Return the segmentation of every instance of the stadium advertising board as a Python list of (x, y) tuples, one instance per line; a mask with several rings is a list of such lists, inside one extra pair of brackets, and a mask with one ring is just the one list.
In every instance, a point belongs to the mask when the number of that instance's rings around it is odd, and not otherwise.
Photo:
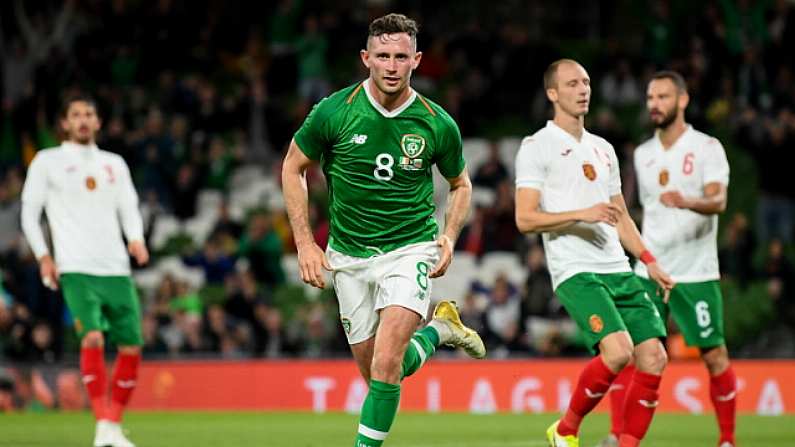
[[(258, 362), (145, 362), (131, 407), (138, 409), (238, 409), (339, 411), (358, 412), (367, 393), (366, 386), (353, 363), (346, 361), (262, 361)], [(479, 413), (508, 412), (553, 412), (565, 409), (582, 365), (578, 360), (549, 361), (437, 361), (429, 363), (419, 373), (405, 381), (400, 406), (405, 411), (453, 411)], [(738, 380), (738, 408), (739, 412), (773, 415), (795, 412), (795, 361), (735, 361)], [(712, 411), (709, 399), (709, 383), (702, 364), (692, 363), (672, 363), (666, 370), (661, 388), (660, 411), (699, 413)], [(608, 408), (604, 401), (601, 410)]]

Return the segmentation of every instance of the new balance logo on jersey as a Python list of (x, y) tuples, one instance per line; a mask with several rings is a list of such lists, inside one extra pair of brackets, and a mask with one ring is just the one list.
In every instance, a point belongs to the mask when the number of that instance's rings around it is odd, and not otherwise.
[(596, 393), (587, 388), (585, 388), (585, 392), (588, 398), (594, 399), (603, 397), (606, 394), (604, 393)]
[(700, 332), (700, 337), (702, 338), (706, 338), (710, 336), (714, 330), (714, 328), (708, 328)]
[(360, 145), (365, 143), (368, 137), (367, 135), (361, 134), (354, 134), (350, 142), (354, 144), (358, 144)]
[(643, 406), (647, 408), (655, 408), (657, 407), (659, 402), (657, 401), (649, 401), (641, 399), (637, 401)]
[(565, 157), (571, 154), (573, 149), (569, 148), (562, 152), (561, 151), (561, 156), (563, 156)]
[(731, 391), (731, 392), (725, 395), (720, 395), (716, 396), (716, 399), (721, 402), (724, 402), (732, 400), (736, 397), (736, 391)]
[(121, 388), (132, 388), (136, 385), (136, 381), (134, 380), (119, 380), (115, 383)]
[(90, 383), (96, 380), (98, 378), (94, 375), (86, 375), (82, 377), (82, 381), (85, 385), (86, 384)]

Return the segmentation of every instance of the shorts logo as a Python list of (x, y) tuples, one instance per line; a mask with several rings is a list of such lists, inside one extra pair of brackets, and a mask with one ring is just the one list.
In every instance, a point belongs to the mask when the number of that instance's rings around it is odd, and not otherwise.
[(81, 321), (79, 319), (75, 318), (74, 320), (74, 324), (76, 332), (78, 333), (82, 333), (83, 331), (83, 325)]
[(595, 333), (599, 333), (603, 330), (604, 326), (603, 320), (602, 320), (600, 316), (594, 314), (589, 317), (589, 323), (591, 330)]
[(351, 320), (345, 317), (341, 317), (341, 323), (346, 334), (350, 335), (351, 331)]
[(426, 292), (429, 284), (428, 283), (429, 265), (424, 262), (418, 262), (416, 265), (417, 273), (416, 277), (416, 281), (418, 285), (423, 293), (420, 299), (424, 299), (424, 292)]
[(593, 165), (589, 163), (584, 163), (582, 166), (583, 171), (584, 175), (588, 180), (593, 181), (597, 178), (597, 173)]
[(93, 176), (88, 176), (85, 180), (85, 184), (88, 190), (94, 190), (96, 187), (96, 181)]
[(669, 171), (666, 169), (662, 169), (659, 173), (659, 177), (658, 179), (660, 186), (665, 186), (668, 184), (669, 180)]

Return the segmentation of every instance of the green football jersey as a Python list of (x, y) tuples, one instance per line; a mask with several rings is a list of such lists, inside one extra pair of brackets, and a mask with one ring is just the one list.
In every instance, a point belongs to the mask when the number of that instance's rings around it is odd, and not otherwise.
[(329, 196), (330, 232), (329, 243), (335, 250), (351, 256), (365, 257), (394, 250), (408, 244), (433, 240), (438, 232), (433, 199), (432, 165), (436, 164), (441, 174), (447, 178), (458, 177), (465, 167), (460, 133), (454, 120), (439, 106), (415, 93), (402, 107), (389, 112), (369, 96), (366, 81), (334, 93), (317, 104), (295, 135), (295, 142), (307, 157), (320, 162), (328, 184)]

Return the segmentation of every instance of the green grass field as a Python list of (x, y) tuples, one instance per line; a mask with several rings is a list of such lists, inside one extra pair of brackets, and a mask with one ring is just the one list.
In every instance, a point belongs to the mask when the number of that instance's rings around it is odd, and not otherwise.
[[(322, 447), (335, 446), (350, 447), (358, 417), (345, 414), (277, 413), (181, 412), (177, 413), (131, 413), (126, 417), (125, 424), (130, 438), (140, 447), (171, 447), (175, 446), (210, 447)], [(556, 415), (515, 415), (511, 414), (482, 416), (465, 414), (428, 415), (407, 413), (399, 415), (385, 447), (521, 447), (546, 446), (543, 437), (544, 430), (554, 419)], [(90, 447), (93, 439), (93, 421), (88, 413), (62, 414), (0, 414), (0, 446), (15, 447), (51, 446), (66, 447)], [(711, 415), (698, 416), (661, 414), (657, 416), (643, 447), (714, 447), (716, 443), (716, 425)], [(740, 416), (738, 438), (739, 447), (795, 447), (795, 417), (772, 417)], [(582, 447), (592, 447), (606, 431), (608, 422), (606, 414), (596, 414), (586, 419), (581, 433)]]

